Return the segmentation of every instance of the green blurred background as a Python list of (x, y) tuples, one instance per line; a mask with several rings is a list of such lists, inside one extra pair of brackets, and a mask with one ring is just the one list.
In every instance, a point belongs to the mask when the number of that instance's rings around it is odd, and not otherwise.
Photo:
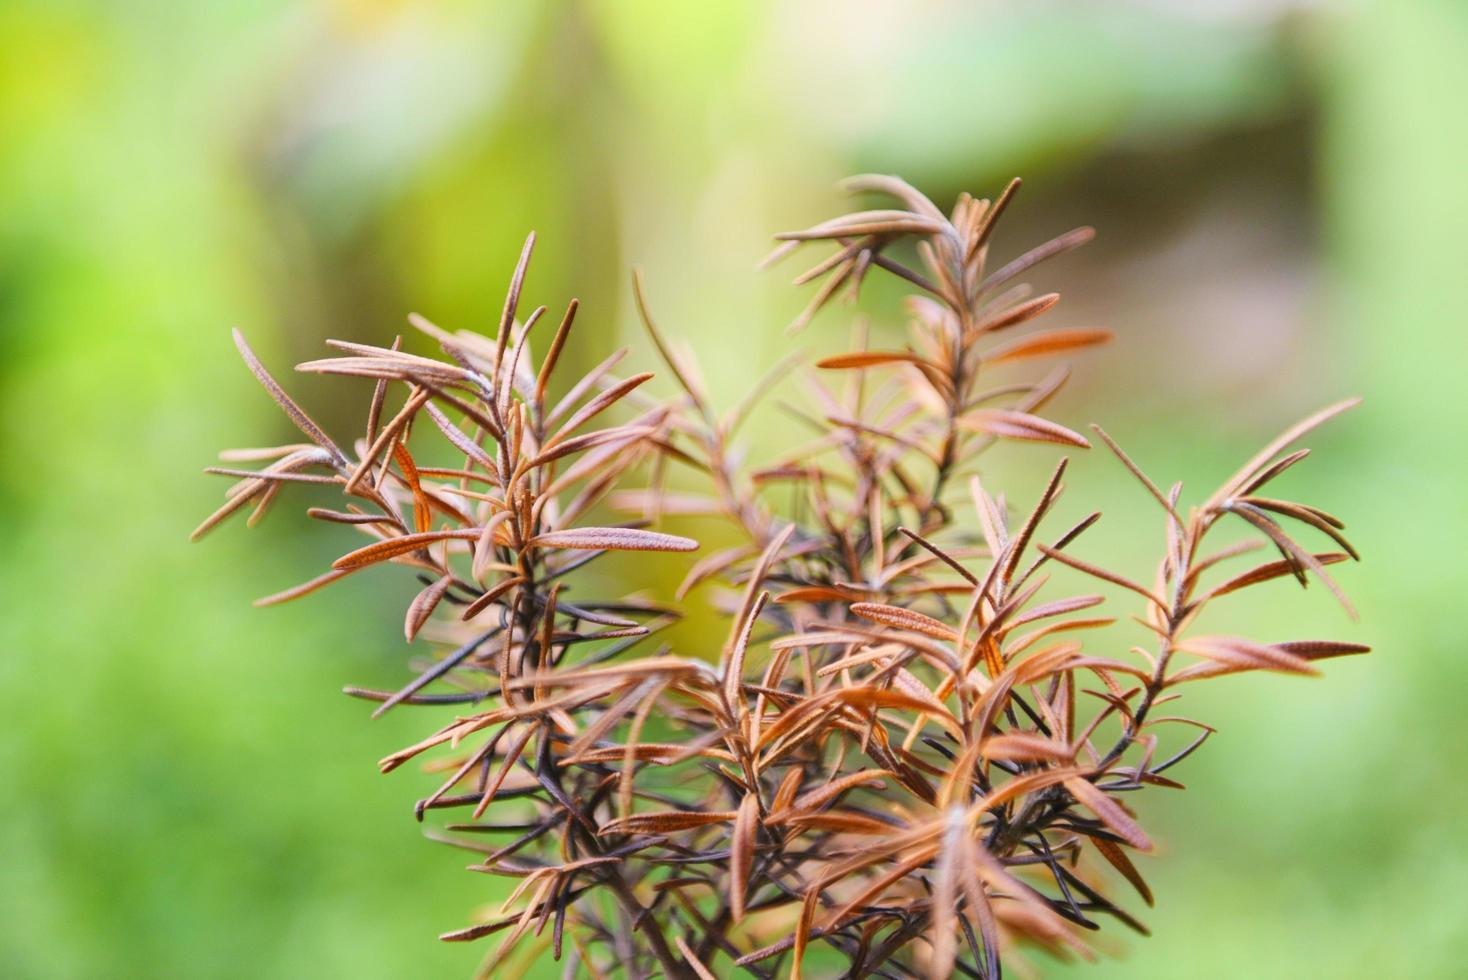
[[(1192, 711), (1223, 730), (1183, 773), (1192, 790), (1141, 801), (1165, 853), (1145, 863), (1159, 897), (1149, 941), (1112, 932), (1120, 958), (1076, 970), (1077, 977), (1460, 976), (1468, 940), (1463, 633), (1468, 407), (1464, 228), (1468, 228), (1468, 6), (1458, 2), (812, 2), (93, 3), (11, 0), (0, 5), (0, 977), (466, 977), (484, 950), (435, 942), (498, 887), (419, 834), (409, 812), (427, 776), (379, 777), (372, 762), (432, 723), (405, 710), (373, 724), (340, 685), (396, 686), (404, 675), (401, 578), (368, 575), (304, 603), (255, 611), (248, 600), (310, 576), (342, 548), (342, 538), (282, 507), (260, 530), (231, 525), (202, 547), (185, 540), (223, 488), (198, 472), (221, 446), (258, 444), (290, 432), (236, 358), (226, 331), (238, 324), (319, 419), (342, 427), (356, 419), (359, 388), (288, 375), (329, 336), (383, 342), (414, 309), (449, 327), (492, 325), (524, 232), (541, 233), (529, 298), (553, 306), (580, 295), (584, 363), (635, 337), (625, 271), (640, 262), (664, 324), (694, 347), (725, 400), (789, 346), (780, 329), (805, 300), (784, 275), (754, 272), (770, 233), (834, 214), (836, 177), (869, 169), (903, 174), (946, 206), (960, 189), (991, 196), (1015, 172), (1028, 182), (996, 245), (1011, 254), (1080, 222), (1099, 226), (1097, 242), (1036, 278), (1068, 292), (1055, 325), (1110, 324), (1119, 342), (1089, 358), (1054, 415), (1070, 425), (1102, 420), (1158, 478), (1204, 492), (1286, 422), (1351, 392), (1368, 404), (1311, 441), (1320, 450), (1287, 489), (1346, 517), (1367, 562), (1340, 575), (1364, 615), (1351, 625), (1318, 589), (1241, 604), (1235, 630), (1260, 637), (1332, 636), (1375, 644), (1374, 656), (1333, 663), (1325, 682), (1237, 677), (1189, 693)], [(1110, 461), (1091, 455), (1072, 474), (1074, 494), (1109, 511), (1086, 554), (1146, 575), (1156, 515)], [(806, 348), (842, 350), (850, 312), (833, 310), (800, 339)], [(1032, 484), (1053, 453), (1018, 448), (997, 465)]]

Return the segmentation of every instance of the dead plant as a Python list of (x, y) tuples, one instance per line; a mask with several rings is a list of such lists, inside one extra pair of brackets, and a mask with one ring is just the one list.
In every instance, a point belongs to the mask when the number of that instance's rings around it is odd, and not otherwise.
[[(868, 175), (849, 187), (893, 202), (778, 236), (777, 259), (811, 242), (836, 249), (795, 280), (819, 285), (796, 329), (878, 269), (912, 284), (910, 342), (900, 349), (856, 348), (818, 361), (808, 380), (814, 406), (788, 408), (813, 432), (810, 443), (749, 465), (737, 437), (756, 400), (795, 365), (783, 363), (732, 410), (717, 412), (690, 357), (655, 327), (636, 279), (637, 306), (680, 391), (666, 402), (644, 395), (650, 373), (616, 374), (625, 349), (549, 396), (578, 304), (548, 331), (544, 306), (518, 318), (534, 236), (525, 243), (493, 338), (409, 319), (440, 347), (445, 359), (333, 340), (339, 356), (298, 365), (298, 371), (365, 377), (373, 386), (363, 428), (348, 445), (333, 440), (286, 394), (236, 333), (246, 363), (308, 441), (223, 454), (235, 483), (195, 537), (248, 506), (253, 525), (289, 482), (340, 487), (345, 509), (310, 508), (313, 519), (350, 526), (366, 540), (317, 578), (258, 602), (278, 604), (379, 564), (409, 568), (422, 584), (405, 610), (406, 639), (429, 627), (437, 653), (398, 691), (347, 690), (385, 712), (406, 704), (447, 709), (448, 723), (380, 762), (385, 773), (431, 750), (442, 782), (415, 810), (463, 813), (441, 837), (477, 855), (471, 870), (517, 880), (498, 912), (441, 938), (457, 942), (503, 933), (483, 971), (548, 947), (570, 974), (688, 977), (840, 971), (842, 976), (1001, 976), (1001, 960), (1028, 943), (1058, 956), (1091, 955), (1084, 937), (1105, 916), (1146, 932), (1116, 895), (1112, 871), (1150, 905), (1153, 897), (1131, 855), (1152, 848), (1127, 796), (1146, 787), (1181, 788), (1170, 773), (1213, 729), (1159, 710), (1195, 681), (1246, 671), (1315, 674), (1318, 660), (1367, 650), (1353, 643), (1200, 635), (1192, 625), (1217, 599), (1282, 578), (1318, 579), (1350, 609), (1325, 567), (1356, 556), (1337, 518), (1312, 506), (1267, 496), (1271, 482), (1308, 455), (1294, 443), (1356, 402), (1340, 402), (1285, 430), (1201, 502), (1185, 504), (1180, 483), (1163, 490), (1099, 426), (1093, 429), (1159, 509), (1161, 556), (1150, 580), (1115, 572), (1079, 542), (1099, 512), (1057, 532), (1044, 526), (1063, 489), (1064, 457), (1035, 502), (1016, 509), (982, 479), (976, 462), (996, 442), (1016, 440), (1088, 449), (1088, 438), (1038, 413), (1064, 384), (1065, 369), (1023, 384), (990, 379), (996, 369), (1105, 342), (1107, 330), (1024, 330), (1060, 298), (1016, 284), (1037, 263), (1088, 241), (1091, 229), (1077, 229), (990, 270), (989, 241), (1019, 182), (991, 201), (962, 196), (948, 215), (901, 179)], [(642, 652), (679, 609), (643, 596), (586, 597), (579, 571), (610, 551), (694, 552), (696, 541), (651, 529), (666, 515), (716, 515), (738, 526), (746, 544), (698, 558), (675, 597), (722, 580), (723, 647)], [(1135, 597), (1142, 612), (1123, 625), (1098, 612), (1103, 594), (1049, 596), (1048, 572), (1065, 565)], [(700, 473), (710, 491), (702, 496), (666, 489), (673, 465)], [(1277, 556), (1229, 576), (1222, 564), (1262, 548)], [(1298, 528), (1324, 537), (1331, 551), (1298, 544)], [(1217, 530), (1232, 524), (1250, 537), (1219, 544)], [(429, 453), (455, 453), (453, 466), (426, 466)], [(1145, 647), (1117, 638), (1140, 627)], [(530, 336), (551, 335), (536, 359)]]

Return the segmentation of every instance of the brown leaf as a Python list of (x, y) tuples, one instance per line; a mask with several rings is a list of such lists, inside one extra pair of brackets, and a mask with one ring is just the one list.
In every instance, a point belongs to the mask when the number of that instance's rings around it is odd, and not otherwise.
[(997, 312), (984, 320), (973, 329), (975, 334), (990, 333), (1023, 323), (1038, 316), (1047, 311), (1060, 301), (1060, 293), (1049, 293)]
[(534, 457), (527, 465), (531, 468), (537, 468), (568, 455), (609, 444), (637, 441), (654, 434), (657, 430), (650, 426), (621, 426), (596, 431), (567, 439), (545, 449)]
[(812, 830), (836, 833), (845, 833), (869, 836), (889, 836), (897, 829), (893, 825), (861, 814), (836, 810), (829, 810), (817, 813), (792, 816), (781, 823), (802, 830)]
[(237, 493), (196, 527), (190, 534), (190, 541), (197, 541), (235, 512), (246, 506), (259, 494), (266, 489), (266, 480), (256, 479), (250, 488)]
[(816, 809), (846, 792), (857, 787), (874, 783), (880, 785), (882, 781), (895, 775), (891, 771), (883, 769), (873, 769), (851, 773), (828, 782), (822, 786), (797, 797), (785, 811), (770, 817), (771, 822), (780, 822)]
[(1091, 427), (1123, 464), (1172, 517), (1179, 527), (1184, 523), (1168, 499), (1157, 486), (1141, 469), (1110, 435), (1098, 425), (1093, 424)]
[(1151, 841), (1136, 823), (1116, 801), (1084, 777), (1073, 777), (1065, 780), (1064, 785), (1078, 801), (1089, 809), (1110, 829), (1139, 851), (1149, 851), (1152, 847)]
[(1308, 660), (1279, 648), (1234, 637), (1220, 636), (1189, 637), (1176, 645), (1179, 649), (1225, 665), (1245, 669), (1261, 669), (1312, 675), (1319, 673), (1310, 664)]
[(790, 980), (802, 980), (802, 964), (804, 953), (813, 929), (816, 905), (820, 895), (820, 886), (815, 886), (807, 890), (796, 927), (793, 940), (793, 949)]
[(266, 369), (245, 340), (239, 329), (233, 329), (232, 335), (239, 352), (250, 370), (270, 395), (305, 435), (328, 452), (338, 462), (345, 463), (346, 457), (340, 449), (326, 434), (285, 392)]
[[(709, 747), (698, 749), (690, 753), (688, 744), (653, 743), (641, 742), (632, 746), (633, 759), (660, 765), (667, 765), (691, 757), (707, 757), (729, 762), (735, 762), (733, 754), (721, 749)], [(576, 762), (611, 762), (623, 760), (627, 753), (627, 747), (615, 745), (586, 750), (576, 757)]]
[(510, 576), (493, 585), (466, 607), (461, 615), (461, 619), (465, 621), (471, 619), (511, 589), (527, 581), (521, 576)]
[(733, 821), (737, 816), (737, 811), (664, 811), (634, 815), (605, 825), (597, 832), (604, 835), (615, 833), (650, 834), (664, 834)]
[[(1272, 649), (1306, 662), (1342, 656), (1369, 653), (1370, 647), (1366, 645), (1333, 641), (1288, 641), (1269, 645), (1267, 649)], [(1207, 662), (1193, 665), (1178, 671), (1168, 677), (1167, 683), (1171, 685), (1256, 669), (1281, 669), (1273, 666), (1261, 666), (1257, 661), (1244, 657), (1216, 657)]]
[(825, 358), (816, 362), (816, 367), (829, 370), (852, 369), (860, 369), (894, 363), (926, 364), (931, 367), (931, 363), (911, 352), (895, 351), (858, 351)]
[(1141, 585), (1119, 574), (1099, 567), (1072, 556), (1065, 552), (1040, 544), (1038, 549), (1048, 557), (1090, 575), (1134, 592), (1146, 598), (1158, 608), (1165, 611), (1168, 607), (1163, 601)]
[(985, 354), (983, 359), (991, 364), (1049, 355), (1110, 342), (1115, 336), (1112, 331), (1104, 329), (1062, 329), (1037, 333)]
[(1361, 401), (1357, 396), (1326, 407), (1287, 429), (1268, 444), (1240, 468), (1229, 480), (1224, 483), (1206, 505), (1211, 508), (1236, 492), (1258, 474), (1278, 453), (1303, 436), (1333, 418), (1359, 405)]
[(674, 352), (653, 319), (647, 302), (641, 269), (634, 269), (632, 275), (634, 300), (640, 317), (649, 336), (657, 350), (697, 409), (708, 417), (707, 399), (689, 367)]
[(650, 373), (641, 373), (613, 385), (589, 401), (573, 414), (547, 442), (548, 447), (557, 444), (585, 423), (620, 400), (632, 391), (654, 376)]
[(726, 704), (733, 708), (744, 703), (741, 693), (742, 677), (745, 656), (754, 626), (769, 596), (769, 592), (760, 592), (753, 605), (744, 617), (740, 632), (729, 652), (723, 671), (724, 697)]
[(952, 973), (956, 951), (956, 913), (959, 870), (958, 864), (963, 854), (963, 839), (968, 833), (963, 807), (952, 807), (945, 816), (944, 836), (935, 873), (932, 902), (929, 975), (935, 980), (947, 980)]
[(859, 892), (849, 899), (828, 918), (826, 924), (828, 928), (838, 926), (856, 911), (876, 902), (890, 887), (900, 882), (931, 861), (939, 849), (938, 844), (930, 844), (919, 849), (870, 882)]
[(258, 607), (266, 607), (290, 601), (315, 591), (340, 579), (356, 569), (334, 569), (304, 583), (271, 595), (257, 599), (253, 604)]
[(852, 237), (870, 235), (927, 235), (941, 230), (944, 225), (941, 221), (926, 219), (904, 212), (894, 212), (892, 217), (884, 216), (859, 219), (854, 215), (832, 220), (802, 231), (777, 233), (774, 237), (782, 241), (802, 241)]
[[(336, 477), (318, 474), (299, 473), (281, 469), (269, 469), (258, 471), (224, 467), (207, 467), (203, 471), (208, 474), (229, 476), (239, 478), (247, 485), (251, 482), (290, 482), (320, 484), (335, 484), (341, 481)], [(249, 488), (247, 493), (241, 492), (247, 498), (260, 488)]]
[[(1216, 598), (1256, 584), (1293, 574), (1295, 566), (1288, 560), (1279, 560), (1262, 564), (1223, 583), (1208, 592), (1208, 598)], [(1337, 563), (1348, 560), (1350, 556), (1344, 553), (1315, 553), (1314, 558), (1323, 566)]]
[(804, 773), (800, 767), (791, 767), (782, 779), (772, 799), (770, 810), (774, 812), (785, 809), (793, 799), (803, 781)]
[(553, 531), (532, 538), (528, 543), (532, 547), (573, 549), (690, 552), (698, 549), (698, 542), (688, 538), (640, 529), (612, 527), (580, 527)]
[(988, 292), (1024, 273), (1035, 265), (1051, 257), (1058, 255), (1087, 243), (1094, 237), (1095, 231), (1089, 227), (1079, 227), (1030, 250), (989, 275), (980, 286), (980, 292)]
[[(684, 940), (682, 936), (675, 933), (674, 938), (676, 944), (686, 963), (691, 967), (701, 980), (718, 980), (712, 972), (697, 956)], [(738, 921), (737, 914), (734, 921)]]
[(487, 451), (451, 422), (445, 414), (430, 401), (424, 404), (424, 408), (431, 419), (450, 442), (467, 456), (477, 462), (493, 475), (496, 471), (496, 464)]
[(544, 419), (546, 426), (553, 426), (583, 398), (589, 391), (593, 390), (628, 353), (629, 349), (624, 347), (615, 351), (596, 366), (577, 380)]
[(502, 525), (507, 525), (514, 514), (509, 510), (501, 510), (491, 516), (482, 527), (474, 545), (474, 556), (471, 568), (471, 575), (476, 581), (484, 582), (491, 565), (495, 560), (494, 548), (498, 537), (509, 537), (509, 535), (497, 535), (498, 528)]
[(540, 368), (537, 377), (535, 391), (535, 402), (543, 407), (545, 392), (562, 350), (569, 335), (579, 307), (579, 300), (573, 298), (570, 302)]
[(940, 640), (951, 642), (957, 640), (957, 634), (952, 628), (933, 618), (906, 608), (877, 603), (858, 602), (851, 605), (850, 610), (857, 615), (872, 621), (896, 628), (913, 631)]
[(1091, 841), (1096, 850), (1133, 885), (1148, 906), (1154, 905), (1154, 897), (1148, 885), (1125, 852), (1119, 845), (1105, 838), (1091, 837)]
[(1362, 644), (1334, 641), (1310, 641), (1289, 641), (1272, 644), (1274, 648), (1310, 661), (1348, 655), (1370, 653), (1371, 647)]
[(1287, 516), (1313, 527), (1329, 537), (1355, 560), (1360, 560), (1360, 556), (1346, 538), (1340, 532), (1344, 525), (1337, 519), (1315, 508), (1292, 502), (1254, 496), (1243, 496), (1235, 499), (1258, 508)]
[(695, 587), (708, 578), (721, 572), (751, 553), (751, 548), (741, 545), (712, 553), (698, 560), (689, 571), (675, 593), (675, 598), (682, 600)]
[(939, 697), (913, 674), (905, 668), (898, 668), (892, 675), (893, 686), (927, 705), (929, 713), (940, 717), (949, 714), (947, 707)]
[(422, 625), (426, 622), (454, 579), (452, 573), (443, 576), (419, 592), (410, 604), (405, 617), (405, 638), (411, 644)]
[(536, 242), (536, 233), (531, 230), (525, 241), (510, 282), (498, 327), (496, 339), (495, 365), (498, 369), (511, 334), (520, 297), (529, 262)]
[(850, 602), (858, 598), (858, 593), (846, 588), (827, 586), (804, 586), (791, 589), (774, 596), (774, 601), (778, 603), (807, 602)]
[(1050, 618), (1093, 607), (1102, 603), (1105, 599), (1099, 595), (1088, 595), (1068, 599), (1056, 600), (1033, 607), (1021, 614), (1006, 620), (1003, 632), (1007, 633), (1021, 626), (1046, 618)]
[(375, 466), (379, 457), (397, 438), (410, 421), (428, 400), (432, 393), (429, 389), (420, 387), (415, 389), (403, 406), (381, 430), (366, 451), (345, 485), (345, 492), (356, 493), (361, 483), (365, 481)]
[(1284, 532), (1281, 526), (1263, 511), (1246, 503), (1231, 501), (1224, 505), (1225, 510), (1236, 515), (1262, 532), (1276, 546), (1286, 559), (1295, 563), (1295, 572), (1302, 585), (1306, 584), (1306, 569), (1314, 573), (1325, 585), (1350, 617), (1354, 620), (1358, 617), (1353, 605), (1343, 591), (1312, 553), (1302, 547)]
[(732, 835), (729, 871), (729, 893), (728, 900), (733, 921), (738, 924), (743, 918), (757, 832), (759, 825), (759, 810), (757, 794), (751, 792), (746, 794), (737, 813)]
[(421, 486), (418, 471), (413, 458), (406, 445), (400, 442), (393, 447), (393, 458), (397, 461), (414, 499), (414, 519), (415, 531), (422, 533), (429, 530), (431, 522), (431, 509)]
[(724, 513), (724, 503), (712, 497), (696, 494), (672, 493), (653, 489), (617, 491), (611, 495), (610, 505), (618, 511), (653, 515), (698, 516), (719, 515)]
[(1035, 734), (1012, 733), (993, 736), (983, 741), (982, 754), (985, 758), (1021, 761), (1044, 760), (1069, 761), (1074, 757), (1074, 749), (1069, 744)]
[(351, 552), (335, 560), (332, 565), (336, 570), (353, 569), (380, 562), (421, 549), (436, 541), (453, 539), (470, 540), (477, 538), (480, 532), (478, 528), (460, 528), (411, 534), (385, 539)]
[(495, 798), (535, 730), (535, 725), (526, 725), (517, 735), (505, 752), (504, 760), (493, 778), (486, 784), (482, 794), (472, 813), (473, 819), (478, 820)]
[(835, 699), (850, 706), (874, 710), (886, 708), (920, 712), (932, 715), (952, 730), (958, 727), (956, 719), (947, 711), (938, 712), (930, 701), (895, 690), (870, 687), (854, 687), (842, 689), (834, 695)]
[(1058, 424), (1028, 413), (1001, 409), (978, 409), (959, 417), (956, 422), (962, 428), (985, 433), (1001, 438), (1052, 443), (1087, 448), (1091, 445), (1084, 437)]

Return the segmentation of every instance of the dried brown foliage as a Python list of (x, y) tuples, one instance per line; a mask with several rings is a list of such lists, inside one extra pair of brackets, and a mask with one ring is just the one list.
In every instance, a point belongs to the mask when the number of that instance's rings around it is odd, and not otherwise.
[[(1135, 581), (1077, 543), (1099, 514), (1057, 531), (1046, 524), (1063, 488), (1063, 457), (1037, 501), (1014, 509), (978, 476), (976, 458), (999, 440), (1088, 448), (1087, 437), (1039, 414), (1067, 374), (985, 388), (994, 365), (1055, 355), (1109, 339), (1105, 330), (1021, 330), (1058, 301), (1013, 284), (1036, 263), (1089, 240), (1089, 228), (1068, 233), (990, 271), (988, 241), (1018, 182), (992, 202), (963, 196), (949, 215), (896, 177), (860, 177), (850, 186), (896, 202), (783, 235), (777, 258), (810, 242), (836, 249), (796, 281), (819, 283), (798, 327), (877, 268), (912, 283), (910, 344), (899, 350), (858, 349), (821, 358), (810, 375), (812, 443), (751, 468), (735, 438), (768, 378), (745, 403), (718, 415), (692, 361), (655, 328), (638, 282), (637, 305), (681, 392), (665, 403), (643, 395), (648, 374), (614, 375), (620, 351), (550, 400), (550, 381), (575, 319), (575, 301), (552, 333), (541, 309), (517, 319), (533, 238), (526, 243), (494, 338), (412, 322), (440, 345), (443, 361), (355, 343), (298, 370), (363, 377), (373, 384), (365, 426), (349, 447), (335, 442), (287, 396), (237, 335), (246, 363), (309, 441), (224, 456), (266, 463), (260, 471), (215, 470), (239, 478), (198, 534), (248, 506), (255, 522), (287, 482), (330, 483), (346, 494), (345, 510), (310, 509), (312, 518), (349, 525), (367, 539), (317, 579), (260, 601), (284, 602), (372, 565), (406, 566), (422, 583), (405, 612), (406, 637), (430, 630), (438, 654), (398, 691), (348, 690), (381, 706), (435, 706), (451, 717), (423, 740), (381, 760), (385, 773), (430, 751), (442, 782), (416, 810), (462, 812), (443, 839), (477, 854), (472, 870), (519, 880), (499, 912), (442, 938), (455, 942), (500, 934), (486, 973), (528, 943), (587, 975), (698, 977), (840, 971), (846, 976), (994, 976), (1022, 943), (1088, 957), (1085, 935), (1107, 916), (1145, 932), (1125, 906), (1127, 887), (1149, 905), (1153, 897), (1132, 855), (1153, 846), (1128, 800), (1146, 786), (1180, 788), (1170, 773), (1213, 729), (1157, 710), (1191, 681), (1245, 671), (1315, 674), (1317, 660), (1366, 650), (1350, 643), (1198, 635), (1192, 624), (1217, 598), (1279, 578), (1318, 579), (1340, 596), (1325, 567), (1356, 555), (1330, 513), (1268, 496), (1270, 482), (1304, 458), (1298, 439), (1354, 403), (1335, 404), (1285, 431), (1201, 502), (1185, 507), (1180, 484), (1163, 491), (1099, 427), (1095, 431), (1158, 506), (1162, 556), (1152, 577)], [(695, 551), (695, 541), (649, 529), (664, 514), (719, 515), (739, 528), (747, 544), (692, 560), (678, 599), (713, 579), (729, 583), (720, 608), (729, 625), (721, 649), (645, 650), (678, 611), (641, 597), (583, 597), (577, 572), (609, 551)], [(1050, 596), (1047, 574), (1064, 565), (1136, 596), (1141, 614), (1121, 627), (1097, 611), (1102, 595)], [(708, 496), (664, 491), (665, 471), (675, 463), (703, 475)], [(1262, 547), (1279, 556), (1232, 575), (1221, 564)], [(463, 463), (424, 466), (435, 439)], [(614, 504), (640, 515), (630, 523), (592, 517)], [(1220, 544), (1215, 529), (1233, 523), (1253, 540)], [(794, 489), (794, 513), (773, 509), (774, 488)], [(892, 256), (897, 242), (914, 243), (920, 269)], [(1330, 540), (1328, 552), (1298, 543), (1301, 530)], [(1127, 649), (1122, 630), (1139, 626), (1149, 642)], [(651, 488), (611, 492), (646, 472)]]

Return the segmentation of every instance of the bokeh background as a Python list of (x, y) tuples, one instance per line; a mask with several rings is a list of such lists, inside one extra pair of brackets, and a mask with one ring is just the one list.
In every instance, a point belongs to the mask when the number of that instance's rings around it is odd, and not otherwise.
[[(363, 577), (304, 603), (255, 611), (248, 600), (310, 576), (342, 548), (341, 537), (282, 508), (255, 532), (234, 524), (200, 547), (185, 539), (223, 487), (198, 473), (220, 446), (257, 444), (290, 431), (235, 357), (226, 331), (238, 324), (282, 376), (330, 336), (383, 342), (414, 309), (449, 327), (491, 326), (524, 232), (541, 233), (529, 297), (553, 306), (580, 295), (584, 364), (635, 338), (626, 271), (641, 263), (663, 323), (699, 352), (716, 394), (727, 399), (791, 345), (780, 330), (806, 298), (778, 274), (753, 271), (772, 233), (836, 213), (838, 176), (869, 170), (902, 173), (945, 206), (960, 189), (991, 196), (1016, 172), (1028, 181), (995, 246), (1011, 254), (1080, 222), (1099, 226), (1097, 242), (1036, 277), (1067, 292), (1054, 324), (1115, 326), (1119, 341), (1088, 357), (1054, 415), (1072, 426), (1102, 420), (1156, 476), (1203, 493), (1285, 423), (1345, 394), (1365, 394), (1367, 405), (1311, 440), (1319, 451), (1287, 489), (1345, 516), (1367, 562), (1340, 575), (1364, 614), (1355, 626), (1317, 589), (1240, 604), (1235, 629), (1254, 636), (1330, 636), (1375, 644), (1375, 655), (1333, 663), (1325, 682), (1236, 677), (1190, 693), (1192, 711), (1223, 730), (1185, 769), (1188, 794), (1153, 793), (1141, 803), (1165, 851), (1145, 864), (1159, 897), (1149, 941), (1114, 933), (1118, 958), (1058, 975), (1155, 977), (1452, 976), (1468, 950), (1464, 589), (1468, 180), (1468, 6), (1453, 0), (992, 2), (392, 2), (104, 3), (13, 0), (0, 5), (0, 976), (16, 978), (467, 976), (484, 950), (434, 941), (495, 895), (495, 881), (462, 872), (462, 856), (420, 838), (409, 812), (426, 776), (379, 777), (372, 762), (429, 724), (407, 710), (373, 723), (340, 685), (394, 686), (406, 677), (400, 617), (408, 586), (390, 573)], [(1159, 536), (1154, 512), (1111, 461), (1092, 454), (1072, 472), (1075, 493), (1109, 511), (1088, 552), (1143, 575)], [(357, 388), (287, 377), (308, 408), (331, 425), (355, 420)], [(842, 350), (851, 311), (833, 310), (798, 341), (812, 350)], [(1054, 454), (1020, 446), (994, 465), (1032, 484)], [(872, 295), (881, 330), (894, 290)]]

